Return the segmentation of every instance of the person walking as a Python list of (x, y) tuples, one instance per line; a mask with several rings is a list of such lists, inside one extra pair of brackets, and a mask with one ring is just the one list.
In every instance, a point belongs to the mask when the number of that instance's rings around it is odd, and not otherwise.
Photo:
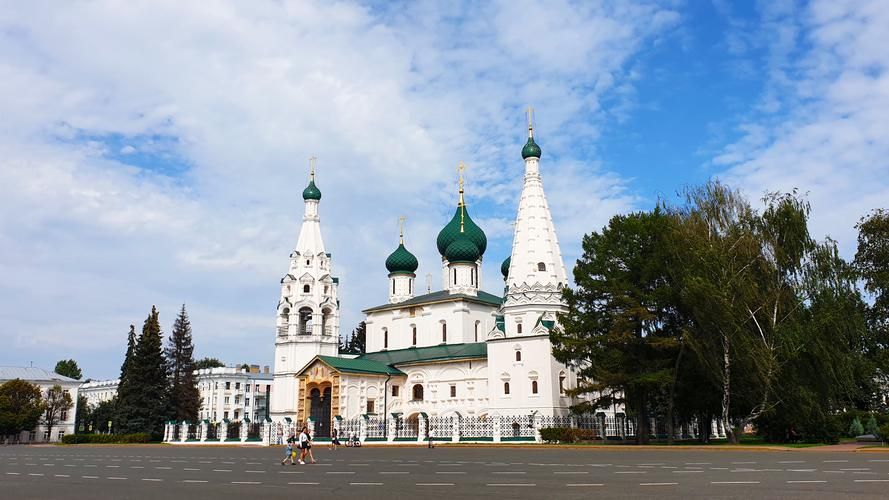
[(301, 464), (305, 464), (306, 457), (311, 460), (311, 464), (315, 464), (315, 460), (313, 456), (312, 449), (311, 437), (308, 430), (307, 426), (304, 426), (300, 434), (299, 439), (299, 445), (301, 450), (301, 454), (299, 462)]
[(296, 453), (294, 449), (294, 445), (297, 441), (294, 435), (292, 433), (286, 441), (285, 453), (285, 458), (281, 461), (281, 465), (285, 465), (285, 464), (289, 458), (291, 465), (296, 465), (294, 461), (296, 457)]
[(332, 449), (331, 448), (335, 451), (340, 444), (341, 444), (338, 439), (338, 432), (336, 428), (335, 427), (332, 431), (331, 438), (331, 442), (329, 446), (328, 445), (328, 449)]

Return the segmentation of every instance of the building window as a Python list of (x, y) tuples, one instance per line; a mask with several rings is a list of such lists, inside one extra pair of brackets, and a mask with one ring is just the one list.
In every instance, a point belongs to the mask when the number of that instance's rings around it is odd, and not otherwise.
[(447, 341), (447, 325), (446, 323), (442, 323), (442, 343), (446, 343)]
[(59, 417), (62, 422), (66, 421), (68, 417), (68, 413), (67, 410), (62, 410)]
[(455, 385), (451, 385), (450, 388), (450, 396), (451, 398), (455, 398), (456, 396), (456, 387)]
[(408, 293), (411, 294), (412, 294), (412, 284), (413, 280), (411, 279), (409, 279), (408, 282)]
[(224, 399), (224, 403), (226, 404), (229, 404), (230, 400), (230, 398), (226, 396)]
[(246, 384), (245, 387), (247, 393), (251, 392), (251, 386), (250, 384)]
[(391, 388), (391, 393), (392, 397), (398, 397), (399, 393), (399, 386), (395, 385), (394, 384)]
[(474, 336), (475, 342), (478, 342), (479, 324), (481, 323), (478, 321), (476, 321), (474, 325)]
[(412, 329), (412, 345), (415, 346), (417, 345), (417, 330), (416, 326), (413, 326)]
[(564, 385), (566, 377), (564, 373), (560, 373), (559, 378), (559, 388), (560, 394), (564, 395), (565, 393), (565, 389)]
[(245, 406), (249, 406), (250, 404), (250, 398), (245, 398)]
[(394, 279), (391, 280), (392, 288), (392, 294), (394, 295), (396, 292), (396, 284)]
[(225, 390), (230, 390), (231, 387), (231, 383), (229, 382), (225, 382)]
[(236, 390), (240, 390), (240, 382), (236, 382), (235, 384), (235, 388)]
[(234, 416), (234, 420), (238, 420), (239, 416), (239, 410), (235, 410), (234, 413), (233, 418)]
[(224, 419), (228, 419), (229, 412), (228, 411), (224, 411), (223, 417)]
[(537, 270), (540, 271), (546, 271), (546, 268), (545, 263), (541, 262), (540, 261), (537, 265)]
[(510, 393), (510, 386), (509, 382), (504, 382), (503, 389), (504, 395), (509, 395)]
[(476, 270), (472, 269), (470, 271), (470, 284), (473, 285), (474, 285), (475, 279), (475, 271)]
[(423, 388), (422, 384), (416, 384), (413, 386), (412, 393), (413, 399), (414, 401), (418, 401), (423, 400)]
[(522, 361), (522, 356), (521, 351), (516, 351), (515, 354), (515, 361), (519, 362)]
[(367, 402), (367, 407), (366, 412), (367, 414), (371, 414), (375, 413), (375, 401), (372, 399), (368, 399)]
[(538, 382), (535, 380), (533, 380), (531, 385), (532, 393), (533, 394), (537, 394), (538, 392)]
[(310, 260), (306, 260), (306, 266), (309, 266), (310, 264)]
[(521, 334), (522, 332), (522, 323), (518, 322), (520, 323), (517, 323), (516, 328), (517, 334)]
[(310, 291), (310, 286), (307, 284), (303, 286), (303, 293), (309, 293)]
[(388, 332), (384, 327), (383, 332), (383, 347), (384, 349), (388, 348)]
[(238, 395), (237, 394), (234, 398), (234, 404), (239, 404), (240, 396)]

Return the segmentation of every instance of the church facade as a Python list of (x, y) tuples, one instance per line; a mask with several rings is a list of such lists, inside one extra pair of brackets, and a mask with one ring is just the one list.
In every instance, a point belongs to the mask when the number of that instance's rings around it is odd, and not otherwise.
[(549, 333), (566, 307), (560, 294), (567, 283), (566, 270), (543, 187), (540, 166), (541, 152), (529, 123), (528, 138), (522, 150), (525, 177), (517, 211), (511, 254), (501, 264), (503, 297), (482, 290), (482, 273), (488, 237), (470, 216), (462, 176), (454, 215), (440, 232), (435, 243), (441, 256), (442, 290), (418, 295), (415, 280), (419, 262), (404, 244), (403, 228), (399, 245), (386, 261), (389, 302), (362, 310), (366, 315), (366, 353), (356, 356), (338, 354), (339, 323), (338, 280), (332, 275), (332, 258), (323, 245), (318, 210), (321, 198), (312, 170), (311, 179), (303, 194), (306, 209), (297, 245), (290, 257), (290, 267), (281, 282), (281, 297), (278, 303), (275, 360), (275, 386), (270, 407), (273, 421), (312, 422), (317, 436), (328, 436), (335, 420), (371, 415), (393, 416), (411, 423), (419, 417), (466, 417), (484, 419), (507, 415), (541, 415), (555, 417), (566, 415), (574, 402), (565, 392), (576, 385), (576, 372), (552, 358)]

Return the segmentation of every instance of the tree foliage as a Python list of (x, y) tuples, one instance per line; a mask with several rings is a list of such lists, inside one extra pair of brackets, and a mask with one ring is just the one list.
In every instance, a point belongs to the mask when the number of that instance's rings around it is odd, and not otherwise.
[(125, 383), (126, 391), (122, 393), (119, 387), (119, 419), (115, 432), (126, 433), (147, 432), (158, 438), (162, 433), (163, 423), (168, 413), (168, 400), (167, 369), (162, 347), (162, 333), (157, 309), (153, 306), (151, 311), (144, 323), (142, 331), (135, 343), (130, 360), (126, 361), (121, 383)]
[(68, 391), (63, 389), (60, 385), (57, 384), (47, 390), (44, 402), (44, 411), (42, 421), (49, 436), (52, 436), (52, 430), (59, 424), (67, 419), (67, 413), (74, 405), (73, 399)]
[(200, 404), (200, 396), (194, 374), (196, 367), (193, 357), (192, 329), (184, 303), (174, 323), (165, 352), (169, 374), (170, 391), (169, 396), (171, 412), (169, 416), (172, 420), (183, 421), (197, 421)]
[(0, 385), (0, 436), (5, 436), (33, 430), (38, 424), (45, 407), (39, 387), (29, 382), (18, 379), (12, 379)]
[(341, 338), (339, 352), (346, 354), (363, 354), (366, 350), (366, 325), (364, 321), (361, 321), (348, 338)]
[(203, 369), (223, 367), (226, 365), (223, 362), (215, 358), (205, 357), (200, 359), (195, 362), (195, 369)]
[(78, 366), (76, 361), (72, 359), (62, 360), (58, 361), (53, 372), (76, 380), (82, 379), (82, 374), (81, 370)]

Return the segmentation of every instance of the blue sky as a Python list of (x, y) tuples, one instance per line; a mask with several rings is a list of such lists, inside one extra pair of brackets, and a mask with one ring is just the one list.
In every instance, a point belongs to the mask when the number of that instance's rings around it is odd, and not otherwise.
[(612, 215), (652, 207), (658, 198), (673, 199), (684, 186), (719, 177), (757, 200), (765, 191), (800, 188), (813, 204), (813, 233), (836, 238), (847, 258), (854, 254), (856, 220), (889, 200), (889, 55), (889, 13), (878, 0), (788, 2), (685, 1), (426, 3), (157, 1), (23, 4), (0, 12), (0, 234), (0, 364), (52, 367), (57, 359), (73, 357), (93, 379), (116, 376), (129, 323), (140, 325), (154, 303), (168, 331), (180, 303), (186, 303), (194, 324), (197, 354), (215, 356), (229, 362), (271, 364), (278, 285), (299, 229), (309, 156), (317, 156), (323, 232), (341, 282), (342, 328), (349, 331), (361, 318), (360, 310), (386, 301), (385, 257), (397, 244), (397, 216), (408, 215), (406, 242), (439, 289), (434, 236), (451, 215), (456, 199), (456, 164), (467, 161), (467, 196), (473, 216), (490, 237), (483, 275), (488, 291), (499, 291), (499, 264), (508, 251), (523, 166), (519, 153), (526, 136), (524, 108), (533, 104), (544, 180), (567, 265), (572, 268), (584, 233), (601, 228)]

